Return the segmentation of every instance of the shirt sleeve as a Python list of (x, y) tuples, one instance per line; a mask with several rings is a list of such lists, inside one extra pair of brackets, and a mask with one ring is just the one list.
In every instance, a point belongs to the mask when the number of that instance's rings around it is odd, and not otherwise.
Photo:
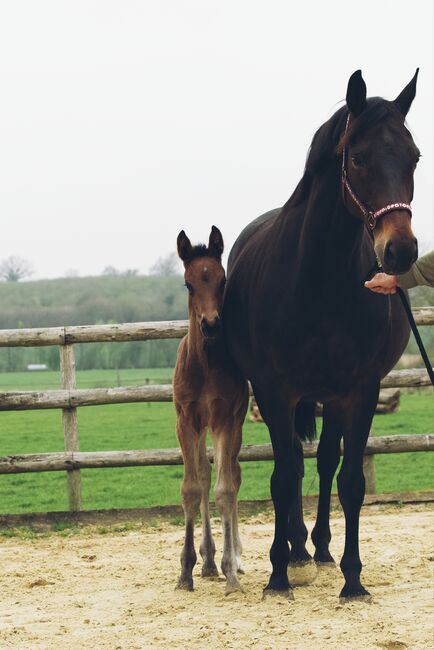
[(434, 250), (423, 256), (416, 261), (408, 272), (398, 277), (398, 282), (399, 286), (405, 289), (409, 289), (420, 285), (424, 285), (434, 287)]

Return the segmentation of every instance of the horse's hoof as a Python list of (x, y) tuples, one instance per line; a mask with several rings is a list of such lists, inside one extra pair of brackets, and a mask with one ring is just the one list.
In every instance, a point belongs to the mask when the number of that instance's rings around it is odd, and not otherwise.
[(329, 552), (330, 551), (320, 552), (315, 553), (314, 558), (314, 560), (318, 566), (336, 566), (336, 563), (333, 557)]
[(288, 567), (288, 578), (291, 584), (295, 586), (307, 585), (313, 582), (317, 575), (317, 570), (316, 563), (312, 560), (306, 560), (308, 561), (294, 562), (289, 562)]
[(186, 579), (180, 578), (175, 588), (177, 590), (194, 591), (193, 584), (193, 580), (191, 579)]
[(245, 574), (245, 571), (241, 565), (237, 568), (237, 573), (243, 575)]
[(335, 561), (323, 561), (315, 560), (316, 565), (319, 570), (324, 569), (336, 569), (337, 565)]
[(217, 567), (215, 564), (210, 564), (208, 565), (203, 565), (202, 568), (201, 573), (202, 577), (206, 578), (210, 578), (219, 577), (219, 575)]
[(368, 603), (370, 603), (372, 600), (371, 594), (361, 585), (356, 588), (351, 589), (346, 586), (345, 585), (341, 592), (339, 598), (340, 604), (349, 603), (355, 601), (362, 601)]
[(263, 590), (262, 600), (265, 600), (271, 597), (275, 598), (279, 597), (283, 599), (291, 601), (294, 600), (294, 595), (292, 589), (280, 590), (269, 589), (268, 587)]

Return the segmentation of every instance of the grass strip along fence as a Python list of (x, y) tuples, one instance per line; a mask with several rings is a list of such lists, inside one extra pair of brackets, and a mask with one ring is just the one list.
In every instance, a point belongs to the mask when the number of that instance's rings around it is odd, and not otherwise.
[[(161, 322), (5, 330), (0, 330), (0, 347), (43, 346), (57, 345), (60, 349), (61, 390), (39, 391), (16, 391), (0, 392), (0, 411), (43, 409), (62, 409), (65, 452), (0, 456), (0, 474), (12, 474), (33, 472), (66, 471), (69, 509), (75, 512), (82, 509), (80, 469), (93, 468), (168, 465), (183, 464), (180, 449), (166, 449), (93, 452), (79, 452), (77, 408), (86, 406), (140, 402), (167, 402), (172, 400), (172, 385), (149, 385), (109, 388), (76, 389), (74, 343), (137, 341), (182, 338), (188, 331), (188, 321), (165, 321)], [(365, 454), (364, 469), (367, 485), (367, 492), (375, 493), (375, 481), (373, 455), (378, 454), (430, 451), (434, 450), (434, 434), (369, 437)], [(426, 370), (393, 370), (382, 382), (382, 388), (417, 387), (430, 385)], [(273, 460), (272, 445), (262, 445), (243, 445), (240, 454), (240, 461)], [(417, 325), (434, 325), (434, 307), (415, 308), (413, 312)], [(306, 458), (316, 457), (317, 442), (303, 444)], [(214, 453), (209, 449), (208, 454), (212, 462)]]

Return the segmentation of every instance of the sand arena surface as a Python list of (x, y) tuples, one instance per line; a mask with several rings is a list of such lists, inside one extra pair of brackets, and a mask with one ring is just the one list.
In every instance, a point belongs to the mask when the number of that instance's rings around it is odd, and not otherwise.
[[(366, 650), (381, 648), (392, 650), (433, 647), (432, 531), (433, 517), (432, 508), (420, 505), (397, 508), (364, 508), (361, 520), (361, 551), (364, 564), (363, 581), (373, 596), (371, 605), (360, 601), (341, 605), (337, 597), (344, 581), (338, 569), (321, 569), (312, 585), (295, 588), (295, 601), (278, 598), (260, 599), (270, 571), (268, 553), (274, 527), (270, 513), (250, 517), (241, 523), (245, 575), (241, 577), (245, 592), (224, 597), (224, 579), (212, 580), (200, 578), (200, 561), (195, 569), (195, 592), (174, 591), (179, 569), (179, 557), (183, 535), (183, 527), (168, 524), (152, 527), (144, 525), (130, 532), (101, 534), (91, 527), (74, 536), (62, 537), (58, 535), (30, 540), (13, 538), (0, 540), (1, 578), (0, 649), (82, 649), (215, 648), (305, 649), (354, 648)], [(339, 560), (343, 547), (344, 522), (340, 512), (332, 515), (332, 553)], [(221, 533), (215, 534), (218, 563), (221, 556)], [(306, 521), (310, 531), (313, 525), (310, 515)]]

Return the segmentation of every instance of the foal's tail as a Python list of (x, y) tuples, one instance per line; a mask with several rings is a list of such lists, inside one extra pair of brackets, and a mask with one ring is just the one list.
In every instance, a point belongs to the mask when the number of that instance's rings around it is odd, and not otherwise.
[(311, 441), (315, 439), (316, 435), (316, 425), (315, 414), (316, 402), (299, 402), (296, 407), (295, 416), (295, 430), (301, 440), (304, 441), (308, 440)]

